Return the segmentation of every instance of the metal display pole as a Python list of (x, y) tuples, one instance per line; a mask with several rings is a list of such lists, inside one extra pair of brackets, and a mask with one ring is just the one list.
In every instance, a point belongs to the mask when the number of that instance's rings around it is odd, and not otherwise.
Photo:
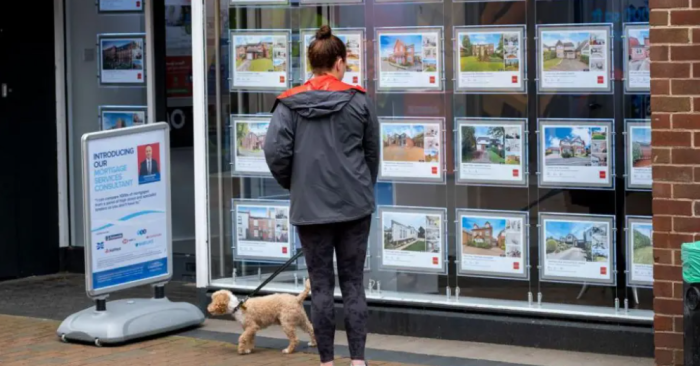
[[(205, 321), (204, 314), (193, 304), (172, 302), (165, 295), (165, 284), (173, 277), (169, 137), (169, 124), (162, 122), (140, 126), (90, 133), (82, 136), (84, 221), (86, 243), (85, 248), (86, 290), (89, 297), (95, 300), (95, 305), (67, 317), (56, 331), (62, 341), (90, 342), (98, 346), (105, 344), (116, 344), (199, 325)], [(149, 299), (125, 299), (106, 302), (110, 293), (145, 285), (154, 286), (154, 296)]]

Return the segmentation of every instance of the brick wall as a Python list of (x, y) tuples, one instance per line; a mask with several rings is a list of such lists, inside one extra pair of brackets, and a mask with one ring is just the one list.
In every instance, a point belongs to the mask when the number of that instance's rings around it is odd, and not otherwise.
[(682, 281), (680, 251), (680, 244), (700, 239), (700, 214), (700, 0), (650, 0), (651, 73), (653, 191), (654, 267), (655, 353), (657, 365), (683, 365)]

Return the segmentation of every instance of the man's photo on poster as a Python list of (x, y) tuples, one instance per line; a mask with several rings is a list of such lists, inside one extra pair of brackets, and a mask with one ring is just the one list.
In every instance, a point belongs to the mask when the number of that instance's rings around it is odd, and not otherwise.
[(160, 181), (160, 168), (159, 170), (160, 154), (159, 143), (155, 143), (138, 146), (139, 176), (139, 184), (146, 184)]

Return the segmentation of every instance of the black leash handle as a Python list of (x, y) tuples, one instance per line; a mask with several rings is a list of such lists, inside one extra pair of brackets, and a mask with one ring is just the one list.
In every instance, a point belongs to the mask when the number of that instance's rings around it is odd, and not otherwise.
[(254, 290), (243, 299), (234, 309), (232, 313), (235, 314), (244, 304), (249, 298), (253, 297), (259, 293), (261, 289), (265, 286), (275, 278), (282, 272), (285, 270), (300, 257), (303, 255), (303, 250), (300, 248), (294, 256), (280, 267), (274, 272)]

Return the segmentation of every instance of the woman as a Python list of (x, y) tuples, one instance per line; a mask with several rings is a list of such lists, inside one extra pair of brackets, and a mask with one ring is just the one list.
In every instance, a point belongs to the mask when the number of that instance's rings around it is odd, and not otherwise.
[(371, 222), (371, 216), (375, 209), (374, 192), (378, 169), (378, 122), (369, 98), (362, 88), (341, 82), (346, 69), (346, 46), (340, 39), (332, 34), (330, 27), (322, 25), (308, 49), (308, 57), (315, 76), (302, 86), (287, 91), (277, 98), (264, 146), (266, 161), (274, 177), (282, 187), (290, 190), (290, 222), (296, 226), (301, 240), (312, 286), (312, 320), (315, 330), (322, 366), (333, 366), (335, 323), (333, 290), (335, 285), (333, 257), (337, 257), (338, 276), (343, 297), (346, 330), (353, 365), (365, 365), (364, 352), (366, 337), (367, 308), (363, 285), (363, 271)]

